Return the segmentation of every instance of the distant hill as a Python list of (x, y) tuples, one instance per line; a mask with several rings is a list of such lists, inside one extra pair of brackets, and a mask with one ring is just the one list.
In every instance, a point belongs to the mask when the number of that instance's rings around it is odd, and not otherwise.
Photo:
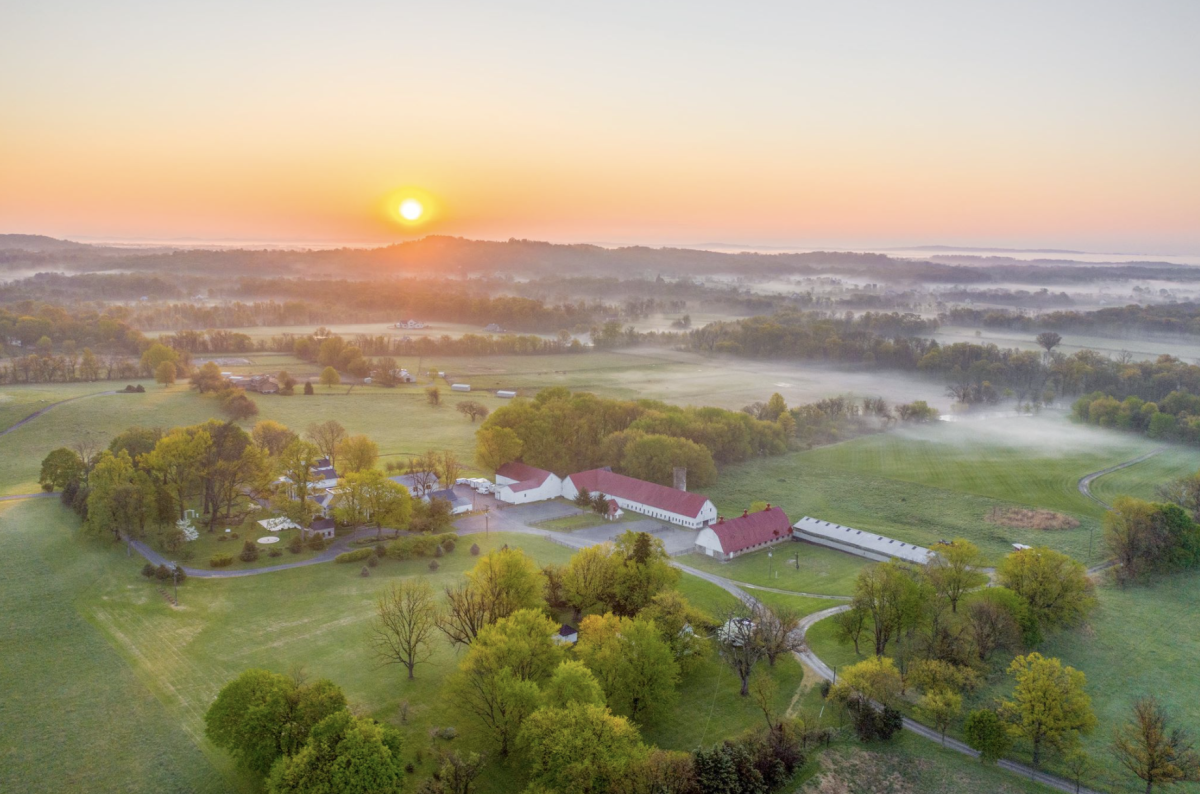
[(20, 250), (36, 252), (80, 251), (94, 247), (86, 244), (39, 235), (17, 234), (0, 234), (0, 250)]

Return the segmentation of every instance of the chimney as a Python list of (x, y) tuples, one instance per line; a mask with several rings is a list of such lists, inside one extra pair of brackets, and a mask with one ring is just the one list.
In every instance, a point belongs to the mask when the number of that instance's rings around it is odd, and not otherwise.
[(679, 490), (683, 491), (687, 491), (686, 482), (686, 467), (674, 467), (674, 487)]
[(743, 513), (743, 517), (747, 517), (748, 515), (748, 510), (746, 509), (744, 509)]
[(719, 524), (723, 524), (724, 522), (724, 517), (722, 516), (718, 516), (718, 520), (717, 523)]
[(765, 510), (770, 510), (771, 508), (771, 504), (767, 502)]

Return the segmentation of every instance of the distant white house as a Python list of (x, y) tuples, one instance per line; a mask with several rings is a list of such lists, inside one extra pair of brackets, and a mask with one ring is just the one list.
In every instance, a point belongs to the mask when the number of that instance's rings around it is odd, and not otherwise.
[(413, 319), (409, 319), (395, 323), (393, 327), (397, 329), (423, 329), (427, 327), (426, 323)]
[(568, 624), (562, 624), (558, 632), (551, 637), (557, 643), (567, 645), (574, 645), (578, 640), (578, 630)]
[(495, 333), (499, 333), (503, 331), (502, 327), (495, 323), (491, 323), (484, 327), (485, 332)]
[(615, 502), (619, 508), (694, 529), (699, 529), (717, 520), (717, 511), (712, 502), (705, 496), (617, 474), (606, 468), (602, 468), (569, 475), (562, 483), (562, 496), (570, 500), (575, 499), (582, 488), (594, 495), (598, 493)]
[(436, 474), (431, 471), (422, 473), (391, 476), (388, 479), (405, 487), (411, 495), (420, 498), (425, 497), (428, 493), (440, 489), (440, 483)]
[(510, 462), (500, 467), (496, 472), (494, 495), (500, 501), (512, 504), (521, 504), (546, 500), (556, 498), (562, 495), (562, 480), (551, 472), (519, 462)]

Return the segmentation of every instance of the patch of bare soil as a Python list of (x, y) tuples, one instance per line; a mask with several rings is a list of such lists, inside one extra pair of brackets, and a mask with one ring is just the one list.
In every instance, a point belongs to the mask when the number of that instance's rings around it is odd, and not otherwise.
[(1004, 527), (1050, 531), (1072, 529), (1079, 526), (1079, 521), (1068, 515), (1047, 510), (1043, 510), (1011, 507), (1007, 508), (992, 507), (986, 519), (989, 523)]
[(840, 750), (827, 751), (821, 758), (822, 771), (800, 790), (806, 794), (927, 794), (919, 789), (918, 775), (921, 767), (927, 766), (929, 762), (908, 758), (900, 759), (858, 749), (850, 750)]

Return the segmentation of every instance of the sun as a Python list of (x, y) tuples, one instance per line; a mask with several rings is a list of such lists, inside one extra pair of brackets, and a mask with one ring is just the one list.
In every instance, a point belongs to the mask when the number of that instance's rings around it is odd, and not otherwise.
[(417, 221), (424, 213), (424, 208), (420, 201), (413, 198), (407, 198), (399, 206), (399, 213), (402, 218), (411, 222)]

